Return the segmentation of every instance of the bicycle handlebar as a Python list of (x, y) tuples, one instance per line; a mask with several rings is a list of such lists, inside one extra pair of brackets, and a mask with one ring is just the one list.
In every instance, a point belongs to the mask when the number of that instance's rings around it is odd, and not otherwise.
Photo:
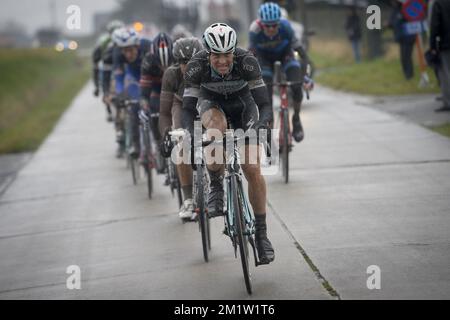
[[(212, 144), (220, 144), (225, 145), (226, 141), (226, 137), (218, 140), (213, 139), (211, 140), (203, 140), (201, 145), (204, 147), (208, 146)], [(187, 133), (187, 131), (183, 129), (178, 129), (170, 131), (169, 130), (169, 135), (173, 137), (185, 137)], [(266, 141), (262, 142), (266, 148), (266, 153), (270, 158), (271, 154), (271, 144)], [(246, 138), (246, 135), (240, 137), (234, 136), (234, 141), (237, 142), (241, 140)]]

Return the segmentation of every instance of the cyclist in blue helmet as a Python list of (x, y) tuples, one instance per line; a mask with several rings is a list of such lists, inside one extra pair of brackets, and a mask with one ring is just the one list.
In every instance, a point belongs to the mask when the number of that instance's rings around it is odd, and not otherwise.
[(249, 37), (250, 41), (250, 49), (257, 57), (261, 66), (263, 79), (268, 86), (269, 97), (272, 104), (272, 86), (270, 85), (273, 81), (273, 66), (276, 61), (281, 61), (282, 65), (282, 69), (286, 74), (287, 80), (295, 83), (292, 86), (294, 114), (292, 119), (293, 127), (293, 137), (298, 142), (302, 141), (304, 136), (303, 129), (300, 118), (300, 111), (303, 95), (302, 88), (302, 84), (306, 71), (306, 60), (301, 64), (295, 57), (294, 52), (297, 51), (302, 58), (306, 56), (299, 40), (296, 38), (295, 33), (289, 21), (281, 17), (281, 9), (277, 3), (269, 2), (261, 5), (259, 9), (259, 18), (252, 23), (250, 27)]

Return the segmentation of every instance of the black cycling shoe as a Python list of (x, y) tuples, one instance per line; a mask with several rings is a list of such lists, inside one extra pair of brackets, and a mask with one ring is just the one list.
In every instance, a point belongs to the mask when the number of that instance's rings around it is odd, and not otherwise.
[(223, 209), (224, 203), (223, 198), (224, 200), (223, 177), (221, 173), (213, 172), (208, 170), (211, 182), (210, 185), (210, 191), (208, 197), (208, 214), (211, 218), (224, 215)]
[(255, 242), (256, 247), (258, 255), (259, 264), (268, 264), (274, 260), (275, 256), (273, 247), (270, 241), (267, 236), (267, 226), (265, 220), (265, 215), (261, 216), (255, 216), (256, 221)]
[(296, 116), (294, 115), (292, 119), (293, 129), (293, 134), (294, 140), (298, 143), (302, 141), (304, 137), (304, 133), (299, 114), (298, 116)]
[(170, 184), (170, 179), (168, 175), (167, 174), (164, 182), (164, 186), (169, 186)]

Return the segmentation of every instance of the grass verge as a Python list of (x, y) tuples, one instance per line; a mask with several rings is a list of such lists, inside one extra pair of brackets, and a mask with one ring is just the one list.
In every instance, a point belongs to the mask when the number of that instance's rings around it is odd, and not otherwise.
[(89, 67), (87, 61), (79, 58), (72, 52), (59, 53), (50, 49), (1, 49), (0, 54), (0, 69), (2, 73), (0, 80), (0, 154), (13, 153), (36, 150), (44, 139), (50, 133), (57, 121), (89, 77)]
[(441, 134), (445, 136), (450, 137), (450, 123), (447, 124), (431, 128), (432, 130)]
[(397, 95), (427, 93), (438, 93), (439, 89), (433, 71), (429, 67), (427, 71), (430, 81), (430, 86), (422, 88), (418, 87), (420, 77), (419, 66), (415, 63), (415, 77), (410, 80), (405, 80), (401, 69), (401, 65), (396, 50), (399, 48), (394, 44), (388, 47), (388, 51), (384, 58), (368, 61), (366, 60), (358, 64), (354, 63), (349, 43), (342, 40), (332, 40), (328, 39), (319, 41), (313, 42), (311, 50), (311, 56), (315, 64), (318, 71), (316, 78), (317, 82), (326, 86), (340, 90), (372, 95)]

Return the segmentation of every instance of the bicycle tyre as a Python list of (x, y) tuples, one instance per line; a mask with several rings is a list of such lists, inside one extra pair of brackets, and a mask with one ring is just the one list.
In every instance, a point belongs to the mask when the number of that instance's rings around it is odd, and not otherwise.
[(238, 193), (238, 185), (235, 177), (231, 177), (231, 196), (233, 197), (232, 201), (235, 218), (235, 222), (237, 238), (238, 242), (239, 250), (245, 283), (246, 289), (248, 294), (252, 294), (252, 287), (249, 269), (249, 258), (248, 241), (247, 236), (244, 235), (244, 227), (245, 225), (241, 201), (239, 200)]
[(152, 199), (153, 187), (153, 176), (152, 171), (153, 171), (151, 167), (150, 168), (150, 164), (146, 164), (147, 185), (147, 187), (148, 198), (151, 199)]
[(197, 183), (196, 190), (197, 194), (196, 195), (196, 209), (198, 217), (198, 221), (200, 229), (202, 245), (203, 255), (205, 262), (209, 262), (208, 250), (209, 252), (208, 244), (209, 240), (208, 238), (209, 234), (208, 230), (209, 224), (208, 218), (206, 214), (205, 208), (204, 193), (204, 185), (203, 172), (204, 168), (201, 165), (197, 167), (197, 178), (196, 185)]
[(137, 185), (137, 169), (138, 171), (137, 164), (137, 160), (131, 157), (130, 158), (130, 163), (132, 176), (132, 180), (134, 185)]
[(176, 168), (174, 167), (175, 182), (176, 186), (176, 191), (178, 200), (178, 204), (180, 208), (183, 204), (183, 200), (181, 186), (178, 174)]

